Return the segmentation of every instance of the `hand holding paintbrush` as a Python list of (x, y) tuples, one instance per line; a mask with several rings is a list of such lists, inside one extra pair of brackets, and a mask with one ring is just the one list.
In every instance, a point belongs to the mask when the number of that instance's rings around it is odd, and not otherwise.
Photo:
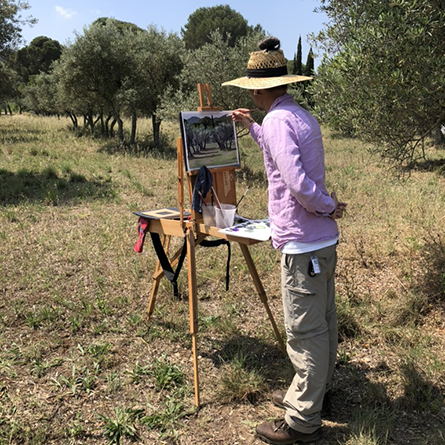
[(255, 111), (259, 111), (259, 109), (253, 109), (239, 108), (239, 109), (232, 111), (232, 119), (235, 123), (239, 122), (240, 123), (248, 130), (249, 130), (251, 125), (256, 121), (251, 117), (251, 112)]

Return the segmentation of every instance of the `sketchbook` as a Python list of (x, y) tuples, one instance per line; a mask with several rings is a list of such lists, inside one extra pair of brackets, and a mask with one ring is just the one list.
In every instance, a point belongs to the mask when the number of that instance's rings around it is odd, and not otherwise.
[[(134, 212), (133, 213), (138, 216), (150, 219), (180, 219), (180, 210), (177, 208), (162, 208), (164, 209), (150, 210), (146, 211)], [(184, 219), (190, 216), (190, 212), (183, 212)]]

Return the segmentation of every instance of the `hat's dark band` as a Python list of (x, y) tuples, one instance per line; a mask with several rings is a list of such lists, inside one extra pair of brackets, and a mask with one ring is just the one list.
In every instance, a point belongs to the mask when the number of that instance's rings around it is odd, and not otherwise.
[(286, 75), (288, 74), (286, 65), (281, 67), (276, 68), (256, 69), (248, 69), (246, 74), (248, 78), (259, 78), (276, 77)]

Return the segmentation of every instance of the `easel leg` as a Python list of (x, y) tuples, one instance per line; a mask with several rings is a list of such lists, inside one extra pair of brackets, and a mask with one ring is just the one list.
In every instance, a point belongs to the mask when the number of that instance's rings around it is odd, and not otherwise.
[(286, 354), (286, 349), (281, 335), (278, 329), (271, 311), (267, 301), (267, 296), (260, 279), (254, 263), (247, 245), (239, 243), (241, 249), (254, 282), (256, 288), (260, 298), (265, 308), (277, 339), (281, 350)]
[[(158, 259), (153, 278), (153, 285), (151, 293), (147, 310), (147, 320), (149, 320), (153, 312), (156, 300), (156, 296), (159, 288), (160, 281), (163, 276), (163, 273), (160, 261)], [(170, 244), (171, 236), (163, 235), (162, 240), (162, 244), (165, 251), (167, 254)]]
[(199, 381), (198, 364), (197, 342), (198, 324), (197, 292), (196, 271), (195, 241), (194, 236), (194, 232), (190, 229), (187, 234), (187, 246), (188, 276), (189, 298), (190, 331), (192, 338), (193, 363), (194, 367), (195, 406), (200, 407)]

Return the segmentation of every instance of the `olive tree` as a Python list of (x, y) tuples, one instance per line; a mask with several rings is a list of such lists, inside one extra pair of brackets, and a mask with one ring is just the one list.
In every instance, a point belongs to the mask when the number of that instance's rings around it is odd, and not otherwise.
[(155, 26), (150, 26), (147, 31), (135, 36), (134, 43), (137, 49), (134, 54), (135, 69), (130, 74), (127, 79), (128, 87), (125, 100), (127, 109), (132, 117), (131, 142), (134, 142), (137, 115), (150, 116), (152, 120), (153, 134), (153, 142), (155, 146), (159, 146), (159, 136), (162, 117), (158, 111), (165, 91), (170, 88), (174, 90), (179, 86), (179, 75), (183, 66), (182, 56), (184, 51), (183, 43), (176, 34), (168, 34), (162, 30), (158, 30)]
[(380, 155), (401, 167), (412, 167), (415, 161), (425, 157), (425, 142), (433, 130), (445, 122), (445, 12), (442, 0), (399, 0), (383, 1), (365, 0), (357, 3), (349, 0), (323, 0), (321, 9), (325, 11), (330, 20), (326, 29), (317, 36), (316, 40), (325, 53), (314, 86), (315, 100), (319, 117), (340, 131), (359, 137), (373, 144)]
[[(137, 114), (155, 116), (160, 96), (169, 84), (174, 84), (175, 75), (182, 69), (180, 59), (182, 44), (176, 36), (167, 34), (152, 27), (147, 31), (133, 26), (122, 26), (122, 22), (110, 19), (96, 23), (85, 29), (83, 35), (77, 35), (75, 42), (64, 50), (56, 69), (60, 82), (60, 90), (63, 102), (67, 107), (74, 103), (77, 109), (81, 108), (83, 101), (83, 113), (105, 113), (117, 124), (119, 141), (124, 142), (123, 118), (128, 115), (132, 118), (131, 144), (135, 139)], [(159, 121), (155, 120), (154, 132), (155, 138), (159, 131)], [(92, 112), (91, 106), (96, 107)]]
[(104, 26), (91, 26), (85, 29), (83, 35), (77, 35), (73, 44), (64, 50), (57, 68), (57, 74), (59, 78), (59, 86), (63, 102), (68, 109), (71, 103), (75, 103), (79, 106), (83, 103), (83, 113), (88, 113), (91, 104), (96, 102), (98, 110), (104, 106), (117, 123), (119, 140), (123, 142), (124, 138), (122, 113), (124, 108), (118, 97), (127, 73), (133, 68), (131, 54), (128, 47), (128, 43), (131, 39), (128, 31), (118, 31), (112, 22)]

